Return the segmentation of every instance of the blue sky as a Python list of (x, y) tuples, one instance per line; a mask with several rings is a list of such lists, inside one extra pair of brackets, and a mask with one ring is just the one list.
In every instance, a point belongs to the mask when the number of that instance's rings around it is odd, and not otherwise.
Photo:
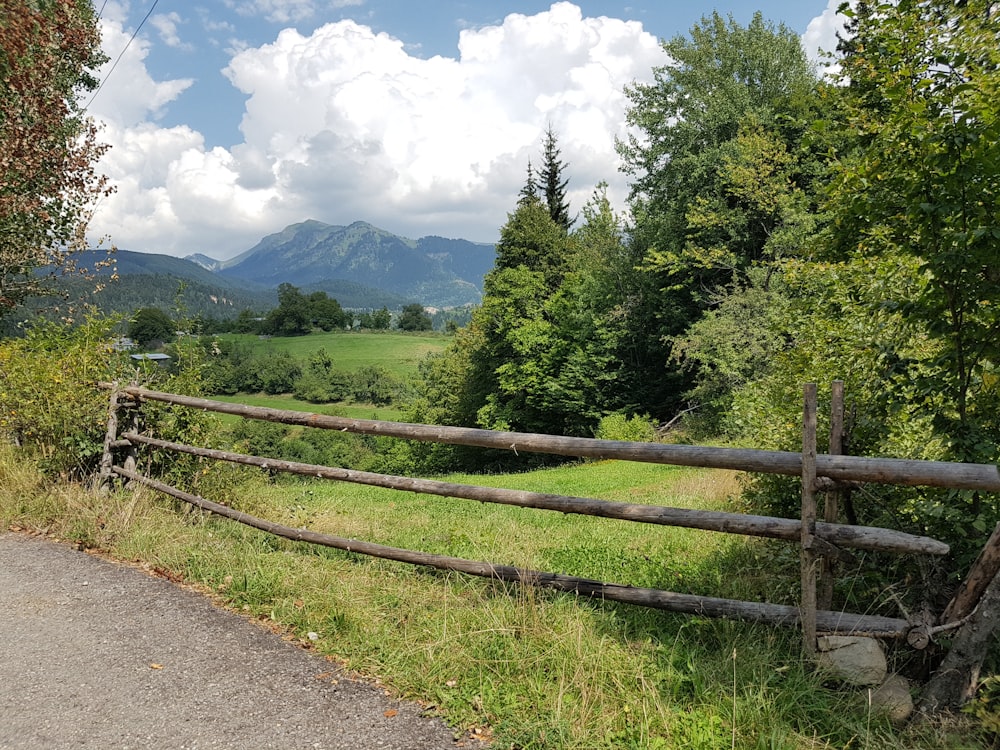
[(108, 62), (101, 72), (106, 81), (89, 106), (112, 147), (101, 166), (119, 189), (96, 209), (91, 233), (126, 249), (182, 255), (199, 252), (218, 258), (229, 258), (289, 224), (311, 218), (339, 225), (361, 219), (410, 238), (433, 234), (493, 242), (517, 196), (529, 159), (538, 160), (543, 129), (551, 121), (558, 135), (570, 182), (571, 208), (578, 212), (598, 181), (609, 181), (612, 198), (621, 209), (629, 185), (618, 169), (613, 140), (624, 135), (625, 84), (650, 79), (653, 67), (667, 62), (658, 40), (686, 33), (701, 17), (715, 10), (745, 25), (756, 10), (800, 35), (809, 54), (833, 44), (838, 0), (764, 0), (754, 5), (736, 2), (413, 2), (405, 0), (224, 0), (209, 2), (96, 0)]

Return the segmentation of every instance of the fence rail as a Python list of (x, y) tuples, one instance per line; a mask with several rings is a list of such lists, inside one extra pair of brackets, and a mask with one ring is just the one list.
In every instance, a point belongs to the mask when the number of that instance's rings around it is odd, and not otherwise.
[[(848, 548), (910, 554), (945, 555), (949, 546), (937, 540), (893, 530), (817, 521), (813, 495), (818, 486), (834, 489), (863, 482), (1000, 491), (1000, 474), (995, 466), (815, 454), (815, 386), (807, 386), (802, 453), (626, 442), (356, 419), (228, 403), (129, 386), (102, 384), (112, 391), (103, 473), (142, 483), (206, 510), (284, 537), (373, 556), (673, 611), (802, 627), (805, 649), (812, 651), (817, 633), (863, 634), (904, 638), (915, 647), (927, 646), (932, 631), (953, 628), (954, 622), (933, 627), (927, 622), (831, 611), (816, 606), (817, 562), (852, 559)], [(656, 524), (772, 538), (799, 543), (802, 553), (802, 599), (799, 607), (713, 598), (635, 587), (408, 550), (294, 529), (253, 517), (146, 477), (135, 471), (134, 450), (142, 446), (301, 475), (442, 496)], [(793, 519), (685, 509), (483, 487), (292, 462), (180, 444), (140, 433), (134, 413), (129, 427), (119, 434), (117, 410), (130, 405), (136, 409), (146, 400), (279, 423), (414, 440), (568, 456), (622, 460), (803, 476), (803, 516)], [(112, 452), (124, 444), (132, 453), (123, 467), (114, 465)], [(963, 601), (961, 611), (966, 612), (970, 603)]]
[[(143, 400), (156, 401), (249, 418), (300, 426), (321, 428), (370, 435), (514, 451), (599, 459), (609, 459), (798, 476), (802, 473), (802, 453), (651, 443), (638, 443), (540, 434), (493, 431), (481, 429), (357, 419), (223, 402), (125, 386), (121, 392)], [(840, 455), (816, 455), (816, 475), (836, 481), (881, 483), (905, 486), (923, 486), (1000, 492), (1000, 472), (995, 465), (969, 464)]]

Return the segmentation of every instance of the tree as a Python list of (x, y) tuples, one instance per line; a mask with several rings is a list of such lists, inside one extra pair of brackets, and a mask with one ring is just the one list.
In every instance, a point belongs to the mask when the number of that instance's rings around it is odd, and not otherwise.
[[(767, 356), (744, 358), (736, 370), (722, 378), (720, 369), (737, 365), (720, 359), (724, 352), (739, 353), (747, 327), (755, 325), (747, 311), (774, 319), (767, 307), (785, 305), (772, 281), (785, 259), (809, 252), (821, 218), (817, 209), (827, 143), (813, 132), (812, 124), (826, 105), (817, 94), (819, 83), (796, 34), (785, 26), (766, 23), (758, 12), (746, 28), (715, 13), (696, 24), (688, 36), (662, 43), (672, 62), (654, 70), (654, 83), (630, 86), (626, 92), (632, 104), (626, 115), (635, 133), (617, 146), (626, 172), (632, 175), (631, 210), (635, 223), (629, 236), (638, 262), (657, 288), (636, 327), (652, 332), (667, 345), (664, 363), (678, 393), (687, 400), (725, 410), (735, 387), (762, 374), (746, 368), (769, 366)], [(708, 313), (714, 319), (693, 332), (689, 329)], [(779, 341), (781, 332), (771, 331), (766, 339)]]
[(164, 312), (157, 308), (144, 308), (137, 311), (129, 323), (127, 335), (141, 347), (146, 347), (155, 342), (162, 344), (174, 340), (176, 327), (172, 319)]
[[(843, 121), (859, 138), (860, 148), (840, 160), (831, 196), (832, 238), (842, 254), (890, 257), (898, 252), (917, 260), (917, 284), (911, 297), (897, 300), (899, 312), (937, 345), (919, 364), (916, 399), (928, 406), (943, 394), (946, 403), (936, 404), (935, 425), (950, 443), (952, 457), (961, 461), (996, 462), (1000, 436), (994, 416), (1000, 397), (996, 384), (1000, 359), (1000, 274), (997, 270), (997, 244), (1000, 238), (1000, 52), (997, 42), (997, 8), (990, 0), (961, 2), (903, 0), (862, 4), (852, 21), (851, 37), (842, 44)], [(982, 508), (980, 496), (972, 496), (969, 509), (975, 517)]]
[(261, 327), (262, 331), (269, 334), (281, 336), (292, 336), (308, 334), (312, 328), (312, 317), (309, 300), (303, 296), (298, 288), (289, 283), (281, 283), (278, 288), (278, 295), (279, 305), (267, 315)]
[[(561, 153), (557, 143), (557, 137), (550, 122), (546, 129), (543, 151), (543, 165), (537, 180), (537, 189), (540, 190), (551, 219), (567, 233), (574, 222), (569, 218), (569, 205), (566, 195), (568, 180), (563, 178), (562, 174), (566, 166), (559, 158)], [(522, 196), (529, 197), (524, 195), (529, 188), (525, 187), (522, 191)], [(529, 162), (529, 182), (531, 179), (531, 168)]]
[(432, 321), (430, 316), (419, 303), (413, 303), (405, 306), (400, 315), (397, 322), (397, 327), (403, 331), (427, 331), (432, 329)]
[(96, 200), (110, 192), (105, 177), (96, 174), (93, 165), (107, 148), (97, 142), (97, 129), (77, 97), (97, 87), (93, 71), (104, 61), (93, 7), (88, 0), (51, 0), (29, 3), (0, 0), (0, 317), (27, 298), (54, 293), (40, 269), (68, 272), (74, 270), (73, 253), (86, 248), (85, 231)]
[(774, 259), (796, 243), (777, 236), (803, 218), (817, 158), (801, 148), (802, 137), (812, 120), (817, 79), (795, 33), (786, 27), (768, 24), (758, 12), (745, 28), (714, 13), (693, 27), (689, 38), (680, 36), (662, 44), (672, 62), (654, 70), (654, 83), (630, 86), (626, 92), (631, 104), (626, 118), (636, 132), (617, 145), (627, 173), (633, 176), (632, 211), (637, 223), (636, 239), (646, 244), (648, 269), (662, 276), (662, 285), (677, 292), (680, 303), (693, 306), (692, 316), (703, 306), (704, 295), (741, 277), (752, 264)]
[(527, 176), (526, 181), (519, 193), (518, 204), (528, 200), (536, 200), (538, 197), (538, 188), (532, 164), (529, 158), (527, 169)]
[(501, 228), (499, 241), (496, 246), (496, 257), (494, 270), (511, 269), (523, 266), (528, 270), (542, 274), (551, 290), (557, 288), (565, 272), (567, 260), (571, 252), (571, 241), (562, 227), (552, 220), (543, 203), (537, 198), (526, 197), (520, 201), (513, 213), (508, 214), (508, 222)]
[(307, 302), (308, 314), (312, 323), (324, 331), (328, 332), (337, 329), (341, 329), (347, 326), (352, 316), (344, 311), (336, 299), (330, 298), (324, 291), (318, 291), (309, 295)]
[(359, 317), (359, 325), (363, 328), (375, 330), (386, 330), (390, 327), (392, 318), (391, 314), (387, 307), (384, 307), (379, 310), (368, 313), (362, 313)]

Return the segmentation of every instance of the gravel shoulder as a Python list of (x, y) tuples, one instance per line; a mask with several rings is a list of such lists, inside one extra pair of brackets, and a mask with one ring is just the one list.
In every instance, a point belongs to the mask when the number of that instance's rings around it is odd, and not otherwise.
[(419, 705), (392, 700), (377, 685), (354, 679), (324, 657), (300, 648), (253, 622), (213, 605), (207, 597), (132, 568), (42, 538), (0, 532), (0, 750), (55, 748), (190, 748), (358, 749), (441, 750), (483, 746), (467, 738), (459, 738), (439, 719), (422, 716)]

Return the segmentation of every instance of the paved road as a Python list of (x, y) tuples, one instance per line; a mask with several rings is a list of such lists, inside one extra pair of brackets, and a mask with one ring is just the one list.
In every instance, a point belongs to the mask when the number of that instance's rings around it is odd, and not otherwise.
[(252, 622), (213, 606), (207, 598), (132, 568), (107, 561), (50, 541), (11, 533), (0, 533), (0, 750), (64, 748), (137, 749), (349, 749), (449, 750), (479, 744), (460, 740), (440, 720), (422, 717), (419, 706), (390, 700), (378, 686), (350, 679), (322, 656), (298, 648)]

